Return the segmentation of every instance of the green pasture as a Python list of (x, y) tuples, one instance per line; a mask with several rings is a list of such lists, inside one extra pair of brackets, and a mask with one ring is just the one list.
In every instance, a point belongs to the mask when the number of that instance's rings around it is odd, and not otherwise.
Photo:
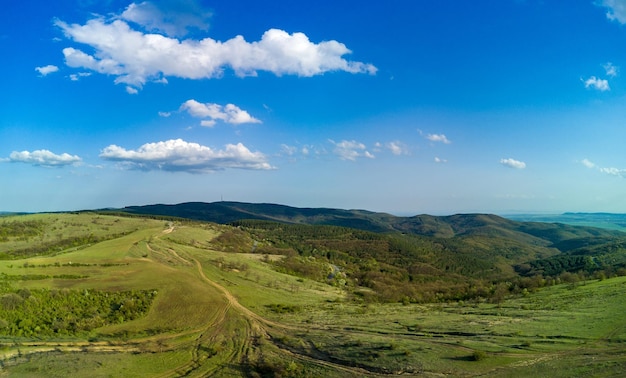
[(177, 367), (184, 364), (189, 358), (189, 353), (186, 349), (162, 352), (157, 354), (107, 353), (72, 353), (56, 352), (44, 353), (31, 356), (27, 363), (20, 363), (16, 360), (16, 364), (7, 369), (11, 376), (21, 377), (44, 378), (65, 378), (69, 375), (76, 378), (87, 377), (134, 377), (159, 376), (162, 372), (171, 370), (173, 373)]
[[(455, 303), (424, 305), (378, 305), (358, 306), (346, 302), (328, 303), (324, 306), (308, 308), (306, 312), (292, 315), (292, 321), (315, 325), (308, 332), (294, 336), (288, 341), (292, 344), (302, 344), (305, 339), (314, 344), (316, 349), (338, 360), (375, 367), (382, 366), (392, 371), (418, 371), (451, 374), (455, 376), (579, 376), (584, 373), (591, 376), (611, 376), (620, 369), (626, 368), (626, 322), (623, 317), (626, 310), (626, 298), (623, 294), (626, 284), (626, 277), (590, 282), (577, 286), (563, 285), (547, 288), (526, 297), (508, 299), (500, 305), (481, 303)], [(562, 368), (565, 373), (554, 375), (552, 367)]]
[[(85, 234), (98, 235), (101, 241), (72, 246), (50, 254), (0, 260), (0, 276), (15, 289), (84, 290), (120, 291), (125, 290), (153, 290), (157, 293), (152, 306), (143, 318), (94, 329), (89, 335), (48, 339), (0, 337), (0, 372), (12, 376), (47, 377), (74, 376), (106, 377), (244, 376), (266, 371), (280, 372), (284, 376), (310, 376), (339, 377), (379, 375), (514, 377), (612, 377), (626, 370), (626, 277), (555, 285), (507, 299), (497, 304), (478, 301), (402, 305), (358, 302), (348, 289), (278, 272), (270, 262), (282, 256), (227, 252), (211, 243), (227, 226), (79, 213), (75, 214), (43, 214), (0, 218), (0, 222), (29, 221), (30, 226), (47, 225), (31, 236), (9, 236), (0, 245), (1, 253), (25, 246), (29, 243), (52, 245), (65, 239), (89, 241)], [(236, 301), (254, 313), (254, 318), (241, 312), (221, 290), (226, 290)]]

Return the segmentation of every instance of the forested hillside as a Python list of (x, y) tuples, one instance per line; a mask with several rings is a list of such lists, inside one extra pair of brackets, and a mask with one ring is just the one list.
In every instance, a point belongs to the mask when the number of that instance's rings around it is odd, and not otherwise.
[[(460, 214), (449, 216), (418, 215), (411, 217), (398, 217), (388, 214), (365, 211), (318, 208), (296, 208), (282, 205), (229, 202), (187, 203), (176, 205), (155, 205), (124, 208), (129, 213), (171, 216), (229, 224), (245, 225), (252, 233), (271, 233), (272, 247), (287, 246), (301, 256), (312, 254), (307, 249), (315, 249), (315, 258), (324, 253), (327, 260), (339, 265), (370, 257), (401, 270), (396, 274), (410, 283), (419, 276), (409, 271), (430, 271), (431, 280), (441, 281), (432, 277), (446, 277), (445, 281), (454, 282), (454, 275), (490, 282), (536, 276), (555, 277), (565, 272), (588, 275), (604, 270), (608, 276), (626, 268), (626, 234), (615, 230), (555, 223), (514, 221), (490, 214)], [(295, 225), (337, 226), (349, 229), (350, 237), (343, 236), (331, 244), (326, 236), (309, 239), (304, 238), (303, 233), (326, 234), (330, 228), (295, 227)], [(300, 235), (297, 241), (285, 234)], [(267, 222), (243, 222), (243, 220), (262, 220)], [(272, 226), (269, 221), (284, 224)], [(377, 239), (363, 242), (362, 238)], [(398, 286), (390, 290), (398, 293)]]

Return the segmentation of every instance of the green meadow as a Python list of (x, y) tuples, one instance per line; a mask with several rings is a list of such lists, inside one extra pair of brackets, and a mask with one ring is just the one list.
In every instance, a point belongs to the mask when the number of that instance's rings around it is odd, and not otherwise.
[[(432, 303), (383, 303), (365, 300), (354, 294), (354, 288), (281, 272), (278, 263), (286, 257), (229, 244), (219, 235), (238, 235), (232, 227), (209, 223), (85, 213), (62, 213), (0, 217), (0, 284), (0, 372), (6, 376), (53, 377), (202, 377), (206, 376), (277, 377), (447, 376), (472, 377), (614, 377), (626, 372), (626, 277), (589, 279), (543, 287), (537, 290), (508, 296), (500, 301), (475, 300)], [(46, 319), (41, 316), (44, 310), (52, 313)]]

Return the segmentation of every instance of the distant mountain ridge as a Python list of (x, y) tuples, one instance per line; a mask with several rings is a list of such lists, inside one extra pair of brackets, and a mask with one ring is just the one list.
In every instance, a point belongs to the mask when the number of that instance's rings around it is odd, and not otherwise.
[(140, 214), (172, 216), (190, 219), (226, 224), (245, 219), (263, 220), (299, 224), (320, 224), (344, 226), (378, 232), (393, 231), (386, 219), (395, 217), (389, 214), (377, 213), (361, 210), (346, 210), (327, 208), (299, 208), (276, 204), (262, 203), (250, 203), (221, 201), (212, 203), (196, 202), (190, 202), (172, 205), (165, 205), (161, 204), (141, 206), (130, 206), (119, 210), (126, 212)]
[(573, 225), (598, 227), (602, 228), (622, 231), (626, 232), (626, 214), (620, 213), (594, 212), (595, 213), (577, 212), (567, 212), (560, 214), (518, 214), (506, 216), (507, 218), (518, 221), (530, 221), (556, 223), (563, 223)]
[(486, 214), (470, 214), (445, 216), (418, 215), (410, 217), (400, 217), (385, 213), (373, 212), (365, 210), (348, 210), (329, 208), (300, 208), (277, 204), (233, 202), (222, 201), (213, 203), (191, 202), (172, 205), (165, 205), (161, 204), (141, 206), (132, 206), (126, 207), (120, 210), (131, 213), (170, 216), (226, 224), (246, 219), (263, 220), (297, 224), (330, 225), (354, 228), (376, 232), (391, 232), (396, 231), (430, 236), (451, 237), (475, 227), (499, 224), (512, 224), (513, 222), (499, 216)]
[(212, 203), (192, 202), (170, 205), (159, 204), (143, 206), (130, 206), (119, 210), (136, 214), (170, 216), (226, 224), (246, 219), (263, 220), (295, 224), (328, 225), (346, 227), (379, 233), (384, 232), (397, 232), (424, 236), (444, 238), (478, 236), (504, 238), (527, 244), (546, 246), (555, 245), (566, 240), (585, 238), (600, 240), (625, 237), (626, 234), (613, 230), (553, 223), (531, 222), (523, 222), (512, 220), (491, 214), (461, 214), (446, 216), (418, 215), (410, 217), (400, 217), (389, 214), (360, 210), (348, 210), (328, 208), (300, 208), (283, 205), (266, 203), (251, 203), (222, 201)]

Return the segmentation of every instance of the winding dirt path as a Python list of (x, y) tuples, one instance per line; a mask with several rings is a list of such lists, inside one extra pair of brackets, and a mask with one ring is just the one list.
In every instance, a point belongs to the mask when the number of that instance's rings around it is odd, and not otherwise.
[[(166, 377), (173, 373), (182, 373), (189, 374), (194, 368), (194, 363), (204, 335), (208, 335), (206, 341), (217, 338), (219, 332), (226, 319), (227, 314), (230, 309), (234, 310), (246, 320), (246, 325), (242, 339), (237, 350), (231, 350), (227, 359), (233, 364), (241, 364), (245, 362), (252, 347), (252, 343), (255, 338), (271, 339), (272, 330), (305, 331), (305, 328), (280, 323), (264, 318), (241, 304), (233, 294), (225, 287), (207, 276), (201, 262), (194, 257), (187, 255), (187, 259), (181, 256), (174, 250), (168, 247), (167, 251), (173, 255), (177, 260), (181, 260), (190, 265), (195, 265), (199, 276), (206, 283), (218, 290), (226, 301), (226, 305), (220, 312), (219, 317), (210, 323), (202, 334), (198, 337), (191, 362), (165, 373), (159, 377)], [(284, 353), (296, 360), (306, 363), (313, 364), (334, 370), (343, 372), (347, 375), (356, 376), (387, 376), (391, 374), (383, 374), (358, 367), (331, 361), (321, 356), (316, 356), (305, 354), (274, 344)], [(163, 230), (161, 234), (169, 234), (176, 229), (171, 224), (167, 229)], [(216, 367), (211, 373), (217, 373), (222, 368)]]
[[(248, 339), (245, 346), (249, 348), (249, 344), (253, 337), (262, 337), (271, 338), (269, 328), (273, 327), (279, 329), (283, 329), (303, 331), (304, 329), (300, 327), (295, 327), (275, 322), (267, 319), (250, 310), (244, 306), (223, 286), (207, 277), (199, 260), (192, 258), (195, 263), (200, 277), (206, 282), (219, 290), (226, 299), (231, 307), (237, 311), (248, 320), (249, 327), (246, 331), (246, 336)], [(391, 374), (380, 374), (362, 368), (345, 365), (327, 360), (322, 358), (318, 358), (305, 354), (298, 353), (275, 344), (284, 353), (297, 360), (308, 363), (314, 364), (356, 376), (387, 376)]]

